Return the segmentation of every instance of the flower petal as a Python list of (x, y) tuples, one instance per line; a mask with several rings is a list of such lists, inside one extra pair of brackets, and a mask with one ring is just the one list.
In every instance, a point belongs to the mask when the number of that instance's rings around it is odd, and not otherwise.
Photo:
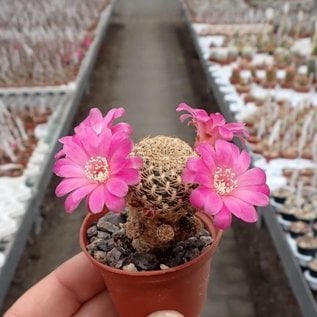
[(204, 205), (204, 191), (200, 189), (202, 188), (198, 188), (194, 190), (193, 190), (190, 195), (190, 202), (191, 204), (194, 208), (203, 209)]
[[(247, 186), (246, 188), (240, 189), (235, 190), (232, 194), (234, 196), (250, 204), (258, 206), (267, 206), (269, 202), (269, 196), (264, 192), (253, 190), (252, 191), (252, 187), (248, 188)], [(266, 185), (263, 189), (263, 191), (266, 191)]]
[(64, 204), (66, 212), (70, 213), (71, 212), (77, 208), (83, 198), (89, 194), (90, 192), (94, 190), (97, 185), (98, 184), (88, 184), (77, 189), (70, 194), (66, 199)]
[(123, 132), (129, 134), (127, 135), (131, 135), (133, 133), (133, 129), (131, 125), (127, 123), (123, 122), (121, 122), (115, 125), (111, 128), (112, 133)]
[(257, 221), (258, 217), (256, 210), (253, 205), (251, 205), (245, 202), (238, 198), (231, 196), (228, 196), (224, 197), (224, 203), (228, 210), (232, 213), (238, 218), (243, 220), (244, 221), (249, 223), (253, 223)]
[(70, 178), (62, 180), (56, 188), (55, 193), (57, 197), (61, 197), (67, 194), (80, 187), (91, 184), (91, 182), (86, 178)]
[(113, 195), (117, 196), (118, 197), (123, 197), (127, 194), (128, 190), (128, 186), (124, 180), (123, 179), (111, 177), (106, 183), (106, 187), (109, 192)]
[(217, 112), (218, 113), (211, 113), (210, 116), (209, 116), (213, 123), (213, 126), (224, 126), (226, 122), (225, 123), (225, 119), (224, 117), (221, 113)]
[(103, 116), (101, 112), (98, 108), (92, 108), (89, 113), (89, 115), (86, 120), (90, 127), (98, 134), (100, 134), (102, 130), (105, 126), (103, 124)]
[(244, 187), (241, 189), (254, 191), (256, 192), (260, 192), (266, 195), (267, 196), (271, 195), (270, 194), (270, 190), (267, 184), (260, 184), (256, 185), (253, 185)]
[(225, 167), (229, 167), (231, 168), (233, 164), (238, 158), (240, 153), (239, 149), (236, 145), (226, 141), (222, 140), (217, 140), (215, 144), (216, 160), (216, 166)]
[(98, 147), (99, 144), (98, 139), (98, 135), (96, 131), (91, 127), (87, 125), (83, 125), (80, 128), (76, 129), (76, 133), (73, 138), (74, 142), (76, 142), (88, 155), (89, 156), (93, 156), (97, 155)]
[(219, 133), (224, 140), (226, 140), (231, 141), (233, 138), (233, 132), (229, 130), (226, 126), (223, 126), (218, 128)]
[(125, 199), (122, 197), (118, 197), (112, 194), (108, 191), (106, 187), (105, 187), (104, 191), (105, 197), (105, 203), (107, 207), (110, 211), (116, 212), (120, 212), (124, 209), (125, 205)]
[(249, 153), (244, 150), (242, 150), (238, 158), (234, 163), (233, 165), (233, 169), (237, 176), (245, 172), (249, 167), (251, 163), (251, 157), (249, 154)]
[(215, 226), (221, 229), (228, 229), (231, 225), (232, 219), (232, 215), (228, 209), (224, 206), (223, 207), (220, 212), (217, 213), (214, 217), (214, 222)]
[(219, 212), (223, 206), (223, 202), (219, 195), (218, 194), (210, 190), (205, 192), (204, 207), (204, 211), (205, 209), (206, 213), (213, 215)]
[(193, 190), (190, 196), (190, 201), (193, 207), (201, 209), (207, 213), (212, 215), (213, 214), (217, 213), (222, 208), (223, 204), (222, 200), (219, 196), (219, 195), (209, 189), (210, 188), (199, 187), (197, 189)]
[(123, 168), (127, 167), (128, 161), (127, 159), (123, 158), (118, 158), (110, 161), (109, 166), (110, 164), (110, 175), (113, 176), (120, 172)]
[(103, 121), (104, 126), (109, 127), (111, 127), (113, 123), (113, 121), (122, 116), (125, 114), (125, 109), (121, 107), (119, 108), (114, 108), (110, 109), (104, 118)]
[(110, 158), (110, 161), (116, 160), (118, 157), (125, 158), (129, 155), (132, 150), (133, 146), (133, 142), (132, 141), (126, 134), (122, 133), (116, 133), (118, 134), (114, 134), (111, 140), (111, 141), (108, 154)]
[(143, 159), (141, 157), (135, 156), (130, 156), (126, 165), (126, 169), (127, 168), (139, 169), (143, 167)]
[(88, 204), (89, 210), (93, 213), (99, 213), (103, 211), (105, 203), (104, 186), (105, 185), (97, 185), (97, 187), (92, 191), (88, 197)]
[(77, 178), (77, 177), (81, 178), (85, 178), (86, 176), (85, 172), (83, 168), (75, 164), (72, 165), (68, 164), (62, 164), (64, 165), (54, 167), (54, 172), (57, 176), (62, 177), (66, 177)]
[(215, 165), (216, 154), (213, 148), (210, 144), (206, 143), (200, 143), (195, 149), (197, 152), (201, 157), (205, 165), (213, 172), (216, 170), (216, 163)]
[(64, 144), (63, 150), (64, 150), (66, 156), (70, 159), (77, 164), (81, 166), (84, 166), (89, 159), (89, 158), (87, 154), (81, 146), (74, 142), (71, 142)]
[(100, 134), (98, 140), (98, 155), (102, 156), (103, 157), (108, 157), (109, 149), (111, 142), (112, 133), (110, 129), (106, 128), (104, 128)]
[(135, 185), (139, 183), (141, 179), (140, 176), (140, 172), (139, 174), (138, 170), (131, 168), (125, 168), (113, 176), (124, 179), (125, 182), (129, 185)]
[(238, 185), (240, 187), (263, 184), (266, 182), (266, 175), (262, 169), (258, 168), (253, 168), (251, 169), (246, 171), (245, 173), (241, 174), (237, 177)]

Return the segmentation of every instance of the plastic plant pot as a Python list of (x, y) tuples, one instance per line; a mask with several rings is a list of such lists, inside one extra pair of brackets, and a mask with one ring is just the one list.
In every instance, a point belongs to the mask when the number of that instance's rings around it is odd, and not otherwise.
[(145, 317), (156, 311), (165, 310), (175, 310), (187, 317), (197, 317), (201, 314), (206, 298), (212, 257), (216, 250), (220, 241), (222, 234), (222, 230), (217, 229), (213, 226), (212, 219), (204, 214), (197, 212), (197, 215), (211, 234), (213, 238), (213, 243), (208, 247), (197, 257), (190, 261), (179, 266), (163, 270), (136, 272), (129, 272), (113, 268), (99, 262), (92, 257), (85, 248), (88, 243), (86, 233), (91, 224), (99, 219), (103, 215), (97, 214), (90, 214), (85, 218), (80, 231), (80, 244), (83, 251), (101, 273), (112, 300), (120, 317)]

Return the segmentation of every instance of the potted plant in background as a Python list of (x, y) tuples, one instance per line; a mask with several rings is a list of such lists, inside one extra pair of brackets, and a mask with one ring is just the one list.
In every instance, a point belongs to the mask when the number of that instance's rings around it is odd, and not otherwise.
[(249, 223), (255, 222), (258, 216), (254, 205), (267, 206), (269, 193), (265, 174), (260, 168), (250, 168), (251, 158), (245, 150), (241, 151), (232, 141), (235, 136), (243, 141), (249, 134), (242, 123), (226, 123), (222, 115), (218, 113), (208, 115), (204, 110), (192, 108), (182, 103), (176, 110), (187, 112), (180, 116), (181, 121), (188, 120), (197, 130), (194, 148), (176, 137), (160, 136), (145, 138), (134, 146), (131, 139), (132, 127), (124, 122), (114, 124), (114, 120), (124, 115), (124, 108), (111, 109), (105, 117), (94, 107), (87, 118), (75, 128), (74, 135), (61, 138), (62, 148), (56, 156), (54, 172), (63, 179), (56, 189), (57, 197), (68, 195), (65, 201), (66, 212), (73, 212), (84, 198), (89, 212), (81, 228), (80, 241), (82, 249), (100, 271), (120, 317), (144, 317), (158, 310), (175, 310), (187, 317), (198, 317), (202, 310), (206, 295), (211, 258), (219, 243), (223, 230), (230, 227), (233, 215)]

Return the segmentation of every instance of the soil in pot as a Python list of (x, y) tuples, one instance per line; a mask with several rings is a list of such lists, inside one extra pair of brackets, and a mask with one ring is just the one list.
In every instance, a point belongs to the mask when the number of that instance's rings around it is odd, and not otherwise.
[(296, 240), (297, 249), (300, 254), (310, 256), (315, 256), (317, 251), (317, 238), (310, 236), (302, 236)]
[(111, 267), (128, 271), (141, 271), (162, 270), (180, 265), (189, 261), (201, 254), (212, 242), (212, 238), (207, 230), (202, 229), (199, 234), (184, 241), (178, 242), (175, 246), (167, 248), (163, 251), (140, 253), (135, 250), (132, 245), (130, 239), (125, 236), (125, 225), (127, 218), (126, 213), (116, 214), (109, 212), (88, 228), (87, 232), (88, 244), (87, 249), (90, 255), (94, 257), (99, 262), (107, 265)]

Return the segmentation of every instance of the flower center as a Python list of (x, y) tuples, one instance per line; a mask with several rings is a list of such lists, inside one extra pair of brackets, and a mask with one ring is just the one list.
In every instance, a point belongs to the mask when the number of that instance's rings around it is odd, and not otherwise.
[(107, 161), (106, 158), (99, 156), (95, 157), (91, 157), (85, 166), (85, 170), (87, 177), (91, 180), (99, 183), (103, 183), (104, 182), (108, 179), (109, 175), (109, 166)]
[(232, 170), (231, 168), (225, 168), (217, 167), (216, 172), (214, 176), (214, 187), (216, 191), (219, 195), (223, 195), (231, 193), (237, 186), (237, 181), (235, 178), (235, 174)]

